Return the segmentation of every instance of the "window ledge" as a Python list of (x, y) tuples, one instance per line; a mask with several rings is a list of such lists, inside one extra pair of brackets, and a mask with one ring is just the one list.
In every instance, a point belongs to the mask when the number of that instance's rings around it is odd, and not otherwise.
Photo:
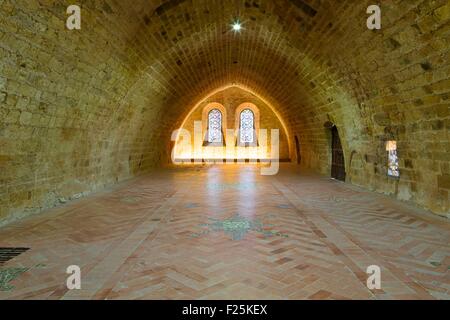
[(238, 142), (236, 145), (236, 147), (259, 147), (259, 143), (258, 142), (248, 143), (242, 143)]
[(224, 143), (216, 143), (204, 142), (203, 145), (203, 147), (224, 147), (227, 145)]

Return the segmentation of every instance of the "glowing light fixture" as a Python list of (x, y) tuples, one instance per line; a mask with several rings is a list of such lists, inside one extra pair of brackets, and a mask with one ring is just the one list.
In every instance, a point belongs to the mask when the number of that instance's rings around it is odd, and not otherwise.
[(240, 22), (238, 21), (236, 21), (232, 26), (232, 27), (235, 32), (240, 32), (242, 30), (242, 26)]

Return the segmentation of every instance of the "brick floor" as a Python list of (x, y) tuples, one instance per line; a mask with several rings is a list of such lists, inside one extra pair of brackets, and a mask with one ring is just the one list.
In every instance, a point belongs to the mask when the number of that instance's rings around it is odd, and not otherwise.
[[(284, 165), (278, 176), (261, 176), (257, 167), (245, 165), (198, 167), (162, 170), (123, 184), (115, 188), (52, 210), (0, 229), (0, 247), (29, 247), (28, 251), (5, 263), (0, 269), (28, 268), (8, 283), (9, 289), (0, 290), (0, 299), (450, 299), (450, 225), (448, 221), (391, 198), (306, 172), (302, 172), (290, 165)], [(65, 270), (70, 265), (80, 265), (82, 272), (82, 290), (67, 290)], [(382, 290), (370, 291), (366, 286), (366, 268), (371, 265), (381, 266)]]

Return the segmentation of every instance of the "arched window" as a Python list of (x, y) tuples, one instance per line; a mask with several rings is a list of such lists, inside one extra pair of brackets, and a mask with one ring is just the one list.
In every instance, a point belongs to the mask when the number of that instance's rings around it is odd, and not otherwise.
[(388, 152), (388, 176), (398, 178), (400, 177), (399, 166), (399, 160), (397, 152), (397, 141), (388, 141), (386, 145), (386, 149)]
[(223, 143), (222, 124), (222, 115), (221, 111), (217, 109), (214, 109), (209, 112), (208, 117), (208, 142), (211, 143)]
[(253, 144), (255, 141), (255, 119), (253, 111), (249, 109), (245, 109), (241, 112), (240, 117), (240, 143), (246, 143)]

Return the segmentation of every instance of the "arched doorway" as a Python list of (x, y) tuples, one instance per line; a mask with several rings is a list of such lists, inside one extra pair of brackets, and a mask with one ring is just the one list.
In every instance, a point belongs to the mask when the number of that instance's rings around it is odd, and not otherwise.
[(332, 163), (331, 174), (332, 178), (342, 181), (345, 181), (346, 176), (345, 165), (344, 155), (341, 142), (338, 131), (337, 127), (333, 126), (331, 129), (332, 133), (332, 142), (331, 146), (332, 156)]
[(301, 152), (299, 140), (297, 136), (295, 136), (296, 152), (296, 154), (297, 164), (301, 164)]

